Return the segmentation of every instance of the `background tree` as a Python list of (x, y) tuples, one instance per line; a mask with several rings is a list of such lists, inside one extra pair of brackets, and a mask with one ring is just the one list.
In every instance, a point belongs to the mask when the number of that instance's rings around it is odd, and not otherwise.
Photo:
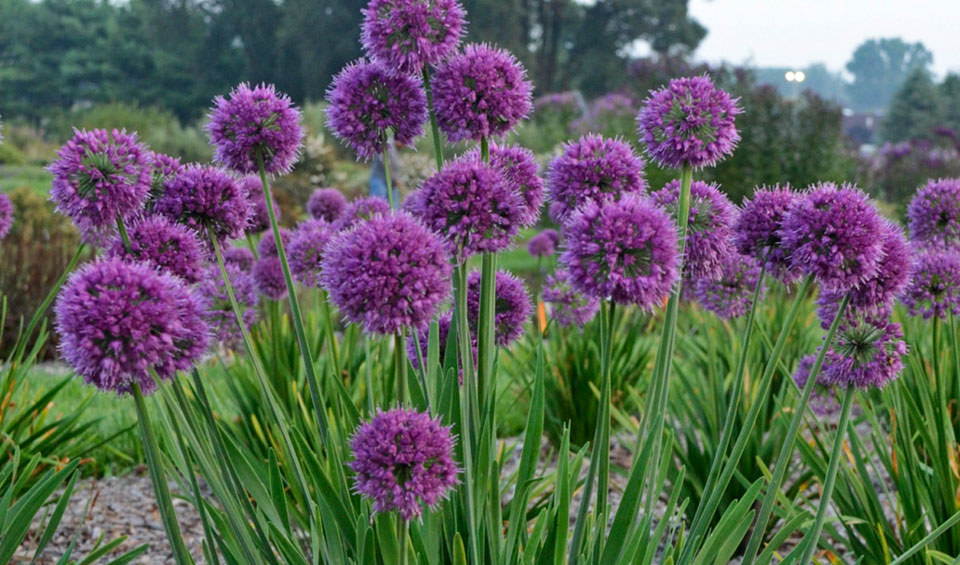
[(939, 92), (928, 72), (922, 68), (917, 68), (912, 72), (893, 98), (883, 123), (882, 132), (885, 140), (893, 142), (929, 138), (937, 127), (943, 124), (943, 112)]
[(907, 43), (899, 38), (886, 38), (882, 39), (871, 39), (858, 46), (846, 67), (855, 78), (848, 88), (851, 103), (854, 109), (877, 111), (885, 108), (905, 79), (916, 69), (927, 69), (932, 64), (933, 56), (921, 43)]
[(960, 75), (950, 73), (947, 75), (939, 87), (939, 91), (942, 104), (943, 118), (943, 124), (952, 129), (955, 133), (960, 133)]

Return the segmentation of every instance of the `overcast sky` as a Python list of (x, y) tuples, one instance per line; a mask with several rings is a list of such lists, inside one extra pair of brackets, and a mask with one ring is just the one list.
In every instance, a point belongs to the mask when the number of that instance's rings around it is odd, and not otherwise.
[(909, 42), (921, 41), (934, 55), (933, 71), (941, 76), (948, 71), (960, 72), (960, 0), (690, 0), (689, 8), (692, 16), (706, 26), (708, 33), (696, 52), (697, 58), (709, 62), (749, 63), (755, 66), (790, 66), (803, 67), (812, 62), (824, 62), (832, 71), (842, 70), (857, 46), (866, 39), (881, 37), (900, 37)]

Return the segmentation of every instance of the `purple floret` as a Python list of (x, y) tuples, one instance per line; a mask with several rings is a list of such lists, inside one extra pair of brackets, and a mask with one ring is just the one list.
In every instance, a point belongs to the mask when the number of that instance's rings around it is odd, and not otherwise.
[(280, 258), (275, 254), (271, 256), (262, 256), (254, 263), (252, 274), (258, 291), (265, 297), (274, 301), (280, 301), (287, 297), (288, 290), (283, 272)]
[(555, 253), (557, 245), (559, 244), (559, 235), (554, 229), (546, 229), (534, 236), (528, 243), (528, 252), (533, 256), (538, 258), (551, 256)]
[(364, 222), (376, 216), (389, 213), (390, 209), (388, 201), (384, 198), (372, 196), (359, 198), (349, 203), (343, 213), (337, 221), (333, 223), (332, 228), (335, 231), (345, 231), (353, 227), (355, 224)]
[(575, 325), (582, 328), (595, 316), (599, 309), (600, 301), (596, 298), (582, 294), (571, 285), (569, 273), (563, 269), (558, 269), (552, 274), (547, 276), (546, 283), (542, 293), (542, 298), (545, 303), (550, 305), (552, 318), (560, 325), (565, 327)]
[(902, 296), (902, 300), (912, 316), (922, 316), (925, 320), (935, 316), (945, 320), (949, 314), (960, 315), (960, 256), (955, 252), (925, 250), (917, 254), (910, 276), (910, 280)]
[[(495, 291), (496, 295), (494, 329), (495, 340), (498, 346), (505, 347), (514, 342), (522, 336), (524, 329), (524, 325), (530, 318), (532, 308), (529, 296), (523, 282), (514, 275), (506, 271), (501, 270), (496, 272), (495, 281)], [(472, 335), (478, 335), (478, 329), (480, 306), (481, 274), (478, 270), (468, 274), (467, 295), (467, 317)]]
[[(760, 275), (760, 267), (756, 266), (752, 260), (740, 254), (732, 253), (723, 262), (721, 276), (718, 280), (699, 279), (694, 282), (693, 293), (698, 303), (721, 318), (728, 319), (741, 317), (749, 311), (753, 303), (753, 297), (756, 290)], [(761, 289), (761, 299), (765, 290)]]
[[(260, 233), (268, 230), (271, 226), (269, 215), (263, 191), (263, 186), (259, 176), (254, 175), (250, 175), (243, 178), (238, 181), (241, 187), (247, 196), (251, 212), (251, 216), (246, 231), (250, 233)], [(277, 222), (280, 222), (280, 209), (274, 198), (273, 206)]]
[(235, 266), (242, 271), (250, 271), (255, 261), (254, 253), (249, 249), (244, 247), (230, 246), (224, 249), (223, 253), (223, 257), (226, 264)]
[(197, 232), (206, 242), (212, 233), (221, 243), (229, 239), (237, 239), (243, 237), (251, 214), (250, 206), (245, 191), (229, 173), (216, 167), (193, 164), (186, 167), (182, 173), (167, 181), (163, 195), (156, 203), (154, 211), (186, 226)]
[(307, 211), (311, 217), (331, 223), (339, 219), (344, 212), (347, 206), (347, 201), (343, 195), (339, 190), (332, 188), (319, 188), (314, 190), (309, 199), (307, 205)]
[(195, 232), (180, 224), (173, 223), (164, 216), (154, 215), (136, 221), (128, 226), (129, 250), (125, 246), (121, 236), (115, 236), (107, 251), (107, 256), (120, 258), (126, 262), (135, 262), (140, 261), (148, 263), (159, 271), (180, 277), (188, 284), (196, 283), (200, 278), (205, 261), (202, 245)]
[[(197, 293), (203, 298), (205, 309), (204, 317), (210, 328), (214, 339), (228, 347), (235, 348), (242, 342), (241, 329), (231, 305), (219, 266), (214, 265), (207, 268), (202, 279), (197, 286)], [(258, 295), (256, 285), (252, 275), (234, 265), (227, 265), (226, 269), (235, 297), (240, 308), (243, 322), (248, 330), (256, 323), (258, 316), (257, 309)]]
[(14, 218), (14, 210), (12, 202), (6, 194), (0, 193), (0, 240), (4, 239), (9, 232), (12, 226)]
[(911, 240), (922, 245), (944, 249), (955, 248), (960, 242), (960, 179), (938, 179), (929, 181), (925, 186), (919, 189), (908, 205), (907, 214)]
[(795, 282), (799, 275), (791, 267), (790, 259), (781, 244), (780, 233), (785, 215), (798, 197), (788, 185), (758, 188), (751, 198), (744, 201), (733, 227), (733, 239), (739, 253), (750, 257), (759, 265), (765, 268), (769, 274), (787, 284)]
[(299, 282), (307, 286), (320, 287), (320, 278), (324, 249), (335, 233), (326, 221), (318, 219), (309, 219), (299, 224), (296, 228), (287, 247), (288, 260), (293, 277)]
[[(535, 225), (539, 218), (539, 214), (544, 198), (544, 181), (539, 175), (539, 165), (534, 154), (528, 149), (514, 145), (503, 146), (493, 143), (489, 146), (489, 161), (491, 165), (501, 171), (506, 179), (523, 197), (523, 206), (519, 220), (521, 227), (529, 227)], [(479, 159), (481, 155), (479, 148), (474, 148), (464, 155), (470, 158)]]
[(427, 66), (436, 65), (451, 55), (456, 49), (465, 30), (465, 11), (457, 0), (371, 0), (363, 11), (364, 19), (361, 38), (364, 49), (369, 56), (383, 63), (386, 67), (405, 74), (418, 74)]

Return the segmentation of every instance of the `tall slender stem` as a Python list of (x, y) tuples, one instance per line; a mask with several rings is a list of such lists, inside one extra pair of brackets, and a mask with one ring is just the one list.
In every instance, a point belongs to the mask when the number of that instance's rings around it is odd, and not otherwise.
[(848, 426), (851, 407), (856, 394), (856, 388), (852, 384), (847, 386), (842, 403), (841, 412), (834, 442), (820, 500), (817, 514), (814, 522), (801, 544), (804, 549), (803, 555), (798, 563), (802, 565), (810, 561), (818, 543), (833, 492), (842, 454), (842, 447)]
[(811, 369), (799, 400), (793, 412), (787, 433), (781, 446), (772, 477), (765, 494), (757, 520), (742, 561), (743, 565), (749, 565), (753, 563), (757, 555), (777, 497), (779, 493), (792, 457), (798, 432), (811, 394), (815, 385), (826, 354), (832, 345), (834, 336), (839, 326), (849, 302), (849, 295), (845, 295), (841, 301)]
[(389, 160), (389, 143), (385, 141), (383, 152), (383, 162), (385, 179), (388, 196), (388, 200), (391, 211), (397, 210), (392, 185), (392, 181)]
[(462, 428), (461, 445), (463, 450), (465, 479), (463, 483), (466, 494), (464, 498), (465, 514), (468, 529), (467, 536), (471, 563), (480, 563), (480, 557), (475, 512), (478, 507), (473, 486), (474, 466), (475, 431), (479, 426), (477, 404), (476, 381), (474, 377), (473, 363), (472, 342), (467, 313), (467, 271), (466, 262), (462, 261), (456, 268), (455, 309), (454, 315), (457, 329), (457, 339), (460, 350), (462, 377), (462, 385), (460, 389), (461, 424)]
[(408, 561), (408, 549), (407, 545), (408, 531), (408, 521), (398, 516), (398, 532), (399, 554), (399, 565), (407, 565)]
[(395, 360), (396, 402), (402, 406), (406, 406), (408, 402), (407, 369), (407, 360), (405, 354), (403, 330), (398, 330), (395, 336)]
[(129, 253), (131, 252), (131, 245), (124, 221), (119, 214), (116, 219), (116, 223), (120, 237), (126, 252)]
[(426, 99), (429, 112), (429, 118), (438, 172), (442, 168), (444, 160), (441, 141), (433, 99), (431, 81), (430, 66), (425, 64), (422, 72), (424, 89), (426, 94)]
[(172, 503), (171, 497), (160, 459), (160, 451), (153, 433), (152, 425), (139, 384), (134, 381), (131, 386), (135, 402), (138, 419), (146, 460), (158, 507), (167, 537), (172, 547), (175, 559), (178, 565), (192, 565), (193, 561), (185, 545)]
[(373, 386), (370, 347), (370, 339), (365, 333), (362, 338), (364, 345), (365, 384), (366, 390), (366, 401), (368, 417), (372, 418), (375, 413), (375, 402)]

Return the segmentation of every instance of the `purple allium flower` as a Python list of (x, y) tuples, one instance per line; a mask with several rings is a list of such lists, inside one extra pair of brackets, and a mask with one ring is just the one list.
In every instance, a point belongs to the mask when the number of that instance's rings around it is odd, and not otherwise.
[[(446, 352), (446, 347), (452, 320), (452, 311), (447, 311), (438, 318), (439, 359), (442, 365)], [(414, 369), (419, 370), (420, 366), (416, 350), (416, 341), (411, 334), (407, 341), (407, 355)], [(419, 330), (420, 354), (426, 363), (428, 351), (429, 327), (428, 326)]]
[(147, 209), (152, 211), (153, 206), (163, 193), (165, 183), (172, 178), (181, 173), (184, 169), (180, 159), (161, 153), (154, 152), (152, 155), (151, 186), (150, 195), (147, 205)]
[(559, 243), (559, 235), (554, 229), (545, 229), (533, 237), (528, 243), (528, 252), (535, 257), (543, 257), (552, 256), (555, 252), (556, 248)]
[(234, 246), (227, 246), (223, 252), (223, 257), (226, 264), (235, 266), (242, 271), (250, 271), (255, 261), (254, 253), (249, 248)]
[(847, 291), (865, 282), (877, 273), (883, 247), (883, 221), (865, 194), (854, 186), (822, 183), (810, 187), (792, 206), (785, 217), (780, 232), (782, 245), (791, 258), (791, 265), (795, 270), (816, 277), (822, 286), (832, 290)]
[(647, 151), (651, 158), (665, 167), (680, 168), (685, 164), (698, 168), (714, 165), (726, 156), (731, 154), (740, 138), (734, 123), (734, 117), (742, 112), (737, 105), (738, 99), (732, 97), (722, 89), (715, 88), (710, 78), (705, 76), (687, 77), (671, 80), (668, 86), (652, 93), (636, 119), (640, 134), (647, 146)]
[(453, 459), (455, 440), (450, 430), (428, 414), (399, 408), (376, 414), (371, 420), (360, 425), (352, 438), (351, 447), (354, 458), (349, 465), (356, 474), (356, 491), (373, 500), (373, 512), (378, 513), (397, 511), (404, 520), (418, 519), (424, 507), (432, 508), (447, 497), (451, 489), (459, 482), (457, 476), (459, 471)]
[[(197, 286), (197, 294), (203, 297), (205, 308), (204, 318), (210, 327), (212, 334), (217, 341), (229, 347), (235, 347), (242, 341), (242, 334), (232, 307), (219, 267), (214, 264), (206, 269), (203, 277)], [(258, 299), (257, 288), (252, 275), (232, 264), (227, 264), (226, 269), (235, 297), (242, 312), (243, 322), (248, 329), (256, 323), (258, 316), (256, 307)]]
[[(809, 399), (808, 405), (816, 416), (823, 418), (839, 413), (841, 406), (832, 387), (828, 387), (823, 385), (818, 382), (814, 386)], [(815, 362), (816, 356), (811, 354), (803, 357), (800, 361), (797, 369), (793, 377), (798, 387), (802, 389), (806, 386), (812, 366)]]
[(222, 242), (228, 239), (237, 239), (242, 237), (247, 226), (251, 212), (249, 203), (245, 191), (233, 177), (225, 171), (216, 167), (191, 164), (186, 167), (182, 173), (167, 181), (164, 193), (153, 208), (155, 212), (166, 216), (172, 220), (183, 224), (199, 233), (205, 242), (210, 235), (210, 231)]
[(390, 335), (402, 328), (420, 328), (431, 320), (449, 293), (451, 270), (449, 257), (441, 240), (410, 215), (401, 212), (377, 216), (335, 236), (325, 248), (320, 277), (332, 300), (347, 320), (363, 325), (367, 332)]
[(498, 169), (481, 161), (464, 157), (447, 163), (442, 170), (426, 181), (405, 203), (406, 209), (422, 220), (426, 226), (446, 238), (450, 253), (461, 258), (483, 252), (496, 252), (507, 248), (518, 229), (523, 208), (523, 199)]
[[(724, 319), (736, 318), (745, 315), (751, 308), (753, 301), (753, 295), (757, 287), (761, 269), (751, 260), (747, 257), (736, 253), (731, 253), (723, 260), (721, 277), (717, 280), (701, 279), (696, 280), (693, 287), (693, 293), (697, 301), (706, 309)], [(761, 296), (765, 290), (761, 288)]]
[(347, 206), (347, 201), (343, 195), (339, 190), (332, 188), (319, 188), (314, 190), (309, 199), (307, 205), (307, 210), (311, 217), (332, 223), (341, 217)]
[(908, 351), (900, 325), (889, 321), (886, 317), (875, 317), (849, 311), (839, 327), (832, 348), (827, 351), (817, 384), (844, 388), (852, 384), (859, 388), (880, 387), (897, 378), (902, 369), (902, 358)]
[(71, 218), (82, 232), (91, 232), (114, 225), (118, 217), (127, 220), (141, 210), (150, 194), (151, 186), (151, 152), (137, 141), (135, 134), (128, 134), (124, 131), (96, 129), (88, 131), (74, 129), (75, 136), (58, 150), (58, 158), (48, 169), (53, 175), (51, 198), (56, 204), (57, 211)]
[(548, 190), (551, 201), (550, 214), (555, 221), (562, 223), (578, 208), (587, 202), (605, 199), (619, 200), (622, 195), (633, 193), (642, 193), (647, 189), (643, 174), (644, 160), (634, 153), (629, 144), (617, 139), (610, 139), (594, 134), (589, 134), (563, 146), (563, 153), (550, 162), (548, 176)]
[[(736, 214), (736, 209), (726, 196), (715, 185), (696, 180), (691, 183), (689, 217), (687, 227), (683, 267), (684, 275), (693, 280), (705, 279), (716, 280), (721, 277), (725, 259), (734, 253), (732, 237), (732, 227)], [(666, 210), (672, 218), (676, 218), (678, 213), (678, 201), (680, 190), (680, 180), (672, 180), (660, 190), (651, 195), (653, 202)]]
[(935, 316), (945, 320), (950, 312), (960, 316), (960, 255), (954, 252), (927, 250), (917, 254), (911, 271), (910, 280), (902, 296), (902, 301), (908, 308), (911, 315), (928, 319)]
[(676, 232), (673, 222), (666, 213), (651, 202), (637, 195), (627, 194), (618, 201), (588, 202), (570, 217), (563, 229), (566, 248), (560, 260), (568, 268), (571, 283), (580, 292), (599, 299), (612, 298), (616, 303), (635, 304), (648, 311), (663, 302), (677, 278), (678, 256)]
[(192, 284), (200, 279), (205, 259), (202, 246), (195, 232), (180, 224), (175, 224), (163, 216), (153, 215), (139, 220), (129, 226), (128, 233), (130, 249), (127, 250), (120, 236), (114, 237), (106, 255), (130, 262), (142, 261), (148, 263), (159, 271), (180, 277), (187, 283)]
[[(501, 171), (506, 179), (523, 197), (523, 206), (519, 222), (522, 227), (529, 227), (535, 225), (539, 218), (539, 212), (544, 200), (544, 181), (539, 175), (539, 165), (534, 154), (528, 149), (514, 145), (502, 146), (491, 142), (489, 149), (489, 161), (491, 165)], [(466, 152), (465, 157), (480, 160), (481, 154), (479, 147)]]
[(331, 227), (335, 231), (346, 231), (356, 224), (370, 219), (378, 215), (386, 214), (390, 212), (390, 207), (387, 200), (380, 197), (369, 196), (359, 198), (349, 203), (341, 216)]
[(596, 315), (601, 302), (596, 298), (582, 294), (572, 286), (569, 273), (563, 269), (556, 269), (553, 274), (547, 276), (546, 284), (542, 292), (543, 301), (551, 306), (551, 313), (554, 320), (563, 327), (575, 325), (582, 328)]
[(911, 240), (925, 245), (946, 248), (954, 247), (960, 244), (960, 179), (939, 179), (930, 181), (916, 192), (908, 206), (907, 213)]
[(259, 173), (257, 154), (262, 157), (266, 172), (272, 174), (289, 172), (298, 158), (303, 134), (300, 124), (300, 112), (286, 95), (276, 91), (273, 85), (262, 84), (251, 88), (247, 83), (241, 83), (227, 97), (217, 96), (209, 116), (210, 121), (207, 127), (211, 143), (215, 148), (214, 160), (241, 174)]
[(451, 55), (456, 49), (464, 32), (466, 12), (457, 0), (371, 0), (363, 11), (364, 17), (361, 38), (364, 49), (369, 56), (380, 61), (388, 68), (407, 74), (418, 74), (427, 66), (436, 65)]
[(791, 269), (790, 259), (781, 244), (780, 231), (785, 215), (796, 199), (796, 193), (792, 191), (788, 185), (775, 185), (769, 188), (764, 186), (756, 190), (752, 197), (744, 201), (733, 227), (733, 239), (739, 253), (750, 257), (759, 265), (765, 267), (768, 273), (786, 284), (790, 284), (798, 278), (798, 274)]
[[(498, 270), (495, 277), (495, 317), (494, 326), (495, 342), (502, 347), (507, 347), (522, 336), (524, 329), (524, 325), (530, 318), (532, 308), (529, 296), (523, 282), (513, 274), (502, 270)], [(468, 275), (467, 292), (467, 316), (472, 335), (479, 335), (478, 329), (480, 306), (481, 272), (473, 271)]]
[(14, 218), (14, 211), (12, 202), (6, 194), (0, 193), (0, 240), (4, 239), (9, 232), (12, 226)]
[(287, 247), (287, 253), (290, 267), (293, 277), (305, 286), (320, 287), (320, 277), (324, 248), (335, 233), (327, 222), (321, 219), (309, 219), (299, 224), (296, 228)]
[[(275, 237), (271, 230), (271, 233), (265, 234), (260, 240), (258, 244), (258, 253), (260, 257), (276, 257), (279, 255), (277, 250)], [(282, 244), (285, 250), (289, 246), (293, 233), (290, 229), (281, 227), (279, 230)]]
[(261, 256), (254, 264), (252, 272), (256, 287), (260, 294), (269, 299), (275, 301), (283, 300), (287, 296), (288, 290), (285, 280), (280, 258), (276, 255), (270, 256)]
[(464, 47), (463, 52), (453, 56), (438, 67), (432, 81), (438, 125), (451, 142), (474, 140), (504, 135), (512, 130), (520, 120), (526, 118), (532, 110), (532, 84), (526, 79), (526, 71), (513, 55), (506, 51), (486, 44), (469, 44)]
[(336, 136), (346, 142), (359, 158), (368, 159), (382, 155), (386, 146), (388, 131), (392, 131), (395, 141), (402, 144), (410, 144), (423, 133), (423, 126), (427, 118), (426, 96), (419, 82), (410, 76), (393, 73), (382, 64), (361, 59), (348, 65), (334, 78), (326, 96), (329, 106), (327, 110), (328, 125)]
[(62, 356), (84, 380), (103, 391), (113, 391), (119, 394), (130, 392), (132, 383), (137, 382), (145, 394), (155, 390), (155, 383), (148, 370), (153, 367), (160, 378), (171, 378), (177, 370), (187, 370), (209, 345), (208, 328), (202, 319), (202, 304), (180, 278), (158, 272), (144, 263), (126, 263), (113, 257), (89, 263), (72, 274), (58, 296), (55, 308), (56, 324)]
[[(259, 176), (253, 175), (249, 175), (239, 180), (238, 182), (249, 200), (251, 215), (247, 226), (246, 231), (250, 233), (259, 233), (268, 230), (271, 226), (269, 215), (263, 191), (263, 186)], [(280, 220), (280, 209), (274, 198), (273, 201), (273, 206), (278, 223)]]

